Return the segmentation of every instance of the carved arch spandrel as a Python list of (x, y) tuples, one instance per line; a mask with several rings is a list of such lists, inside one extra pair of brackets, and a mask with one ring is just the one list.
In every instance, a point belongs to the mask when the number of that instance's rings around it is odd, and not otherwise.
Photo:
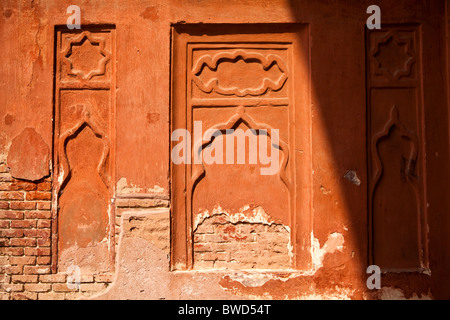
[[(104, 75), (106, 71), (106, 65), (110, 60), (111, 54), (105, 49), (106, 41), (104, 38), (100, 38), (94, 37), (91, 33), (87, 31), (83, 31), (79, 36), (71, 40), (67, 45), (66, 49), (61, 53), (63, 58), (61, 62), (65, 63), (68, 68), (68, 74), (80, 77), (82, 81), (86, 81), (91, 80), (95, 76)], [(98, 62), (97, 69), (91, 70), (86, 74), (81, 70), (74, 70), (72, 62), (69, 59), (74, 45), (80, 45), (87, 40), (92, 45), (99, 45), (99, 52), (103, 57)]]
[[(265, 130), (270, 138), (272, 138), (272, 127), (266, 124), (254, 122), (256, 121), (245, 112), (245, 108), (241, 105), (232, 117), (226, 123), (216, 124), (208, 130), (220, 131), (223, 135), (223, 131), (234, 128), (237, 125), (242, 121), (249, 129), (260, 130)], [(291, 182), (286, 173), (286, 169), (289, 158), (289, 151), (288, 144), (279, 138), (279, 145), (275, 146), (283, 152), (283, 159), (280, 163), (278, 174), (281, 180), (290, 192)], [(196, 186), (205, 175), (205, 168), (203, 162), (199, 165), (193, 165), (193, 172), (190, 181), (192, 188), (191, 197), (192, 197)], [(208, 145), (212, 143), (214, 139), (214, 135), (211, 135), (210, 139), (195, 141), (192, 153), (192, 158), (194, 159), (197, 152), (200, 153)]]
[(59, 146), (60, 162), (60, 166), (58, 174), (59, 176), (60, 182), (58, 186), (57, 192), (63, 188), (66, 183), (71, 171), (69, 162), (66, 151), (67, 142), (74, 137), (87, 126), (91, 129), (95, 136), (101, 139), (103, 144), (102, 156), (97, 168), (97, 170), (102, 180), (106, 187), (109, 187), (109, 177), (106, 176), (104, 172), (104, 168), (106, 164), (110, 149), (109, 143), (107, 135), (96, 122), (92, 119), (88, 110), (84, 109), (82, 113), (82, 117), (80, 119), (73, 127), (62, 134), (60, 140)]
[[(277, 91), (281, 89), (287, 80), (288, 76), (288, 69), (280, 56), (274, 54), (270, 54), (266, 56), (256, 52), (248, 52), (242, 49), (229, 52), (220, 52), (213, 56), (209, 55), (204, 55), (198, 59), (192, 70), (192, 79), (199, 89), (206, 93), (210, 93), (213, 91), (223, 95), (235, 95), (239, 97), (243, 97), (248, 95), (255, 96), (262, 95), (269, 91)], [(277, 81), (275, 81), (267, 77), (263, 78), (260, 86), (256, 88), (251, 88), (239, 89), (238, 87), (226, 88), (219, 85), (219, 79), (215, 77), (208, 81), (206, 84), (198, 77), (201, 73), (204, 66), (208, 67), (211, 71), (217, 71), (219, 65), (222, 61), (235, 62), (241, 59), (245, 61), (245, 62), (257, 60), (262, 66), (264, 71), (268, 71), (272, 66), (277, 65), (281, 72), (281, 75)]]

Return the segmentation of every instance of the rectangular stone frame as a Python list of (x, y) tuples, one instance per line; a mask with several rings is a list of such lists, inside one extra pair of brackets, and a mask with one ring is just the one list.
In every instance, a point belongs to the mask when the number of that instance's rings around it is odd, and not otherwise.
[[(184, 128), (191, 132), (192, 125), (188, 119), (192, 119), (192, 110), (187, 103), (189, 86), (187, 79), (187, 66), (189, 62), (188, 46), (193, 43), (246, 43), (276, 43), (291, 46), (291, 64), (293, 68), (290, 72), (291, 83), (289, 95), (289, 107), (291, 108), (289, 122), (289, 143), (290, 159), (288, 165), (291, 169), (290, 204), (290, 222), (292, 251), (293, 255), (291, 268), (299, 270), (311, 270), (312, 262), (310, 250), (311, 236), (313, 221), (311, 205), (312, 187), (311, 134), (310, 85), (310, 58), (309, 25), (305, 24), (180, 24), (172, 26), (171, 79), (171, 132), (177, 129)], [(193, 266), (193, 239), (191, 203), (189, 196), (191, 191), (188, 174), (191, 170), (191, 165), (174, 165), (171, 161), (171, 193), (172, 197), (171, 208), (171, 270), (190, 270)], [(175, 145), (171, 141), (171, 150)]]

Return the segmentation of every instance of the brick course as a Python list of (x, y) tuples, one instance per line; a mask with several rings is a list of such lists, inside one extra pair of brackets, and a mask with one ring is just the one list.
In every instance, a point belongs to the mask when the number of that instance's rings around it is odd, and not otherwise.
[(113, 274), (98, 274), (92, 275), (82, 274), (79, 287), (74, 289), (69, 289), (67, 285), (67, 274), (51, 274), (51, 240), (52, 214), (51, 210), (52, 190), (51, 176), (36, 182), (23, 181), (15, 179), (9, 174), (9, 169), (3, 159), (0, 163), (0, 300), (59, 299), (76, 299), (83, 296), (88, 296), (105, 289), (112, 282)]

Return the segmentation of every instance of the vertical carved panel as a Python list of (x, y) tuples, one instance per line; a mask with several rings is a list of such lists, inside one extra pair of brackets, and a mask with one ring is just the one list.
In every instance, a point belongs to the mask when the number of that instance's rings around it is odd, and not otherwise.
[(385, 29), (370, 31), (367, 35), (368, 128), (369, 194), (369, 246), (371, 263), (378, 265), (385, 271), (424, 271), (427, 267), (426, 214), (424, 192), (425, 179), (423, 145), (423, 116), (420, 53), (420, 26), (393, 26)]
[[(307, 33), (304, 26), (277, 27), (277, 33), (272, 32), (270, 26), (207, 26), (203, 36), (198, 35), (202, 26), (191, 25), (174, 28), (172, 131), (180, 128), (187, 129), (192, 137), (188, 164), (172, 165), (172, 193), (174, 197), (172, 211), (172, 269), (225, 268), (254, 268), (275, 269), (296, 267), (305, 268), (309, 266), (306, 245), (299, 249), (298, 243), (305, 243), (305, 236), (310, 236), (309, 212), (298, 205), (295, 186), (296, 159), (294, 155), (296, 133), (294, 122), (296, 110), (307, 106), (308, 96), (307, 82), (299, 79), (308, 79)], [(270, 166), (257, 156), (253, 159), (249, 154), (258, 155), (257, 150), (269, 150), (268, 154), (278, 156), (279, 161), (275, 166), (273, 174), (260, 174)], [(308, 111), (297, 121), (304, 131), (308, 127)], [(198, 155), (215, 157), (216, 161), (207, 161), (203, 158), (200, 164), (195, 162)], [(305, 195), (303, 208), (307, 208), (308, 199)], [(274, 129), (280, 133), (274, 138)], [(215, 133), (208, 137), (207, 131)]]
[(113, 61), (115, 61), (115, 29), (108, 27), (92, 27), (78, 31), (70, 31), (65, 28), (57, 29), (56, 59), (55, 104), (54, 193), (56, 201), (54, 206), (53, 271), (63, 272), (73, 265), (80, 267), (83, 272), (100, 272), (111, 271), (114, 254), (113, 231), (114, 211), (110, 201), (113, 194), (113, 168), (114, 150), (113, 146), (114, 128), (114, 102), (115, 70)]

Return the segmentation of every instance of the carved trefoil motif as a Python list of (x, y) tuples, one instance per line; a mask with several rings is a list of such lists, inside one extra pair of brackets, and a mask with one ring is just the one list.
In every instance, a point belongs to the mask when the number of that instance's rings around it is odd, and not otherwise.
[[(245, 25), (246, 33), (241, 33), (243, 26), (212, 26), (180, 25), (173, 28), (172, 107), (172, 130), (183, 128), (194, 134), (190, 148), (190, 163), (181, 165), (172, 164), (172, 226), (171, 261), (173, 270), (213, 268), (238, 269), (281, 269), (291, 268), (308, 269), (311, 265), (308, 249), (299, 245), (310, 232), (310, 213), (308, 209), (308, 195), (301, 204), (294, 186), (308, 183), (308, 154), (301, 160), (293, 156), (296, 143), (309, 144), (307, 131), (309, 121), (307, 105), (309, 97), (308, 84), (308, 45), (307, 28), (303, 25), (280, 25), (274, 33), (268, 25), (261, 26)], [(279, 161), (274, 175), (260, 175), (265, 163), (250, 157), (251, 140), (257, 143), (257, 149), (265, 148), (278, 156)], [(210, 163), (194, 161), (202, 154), (229, 154), (233, 157)], [(237, 153), (244, 150), (247, 160), (239, 162)], [(202, 28), (206, 28), (205, 36), (201, 37), (196, 34)], [(245, 141), (240, 150), (234, 142)], [(298, 75), (297, 82), (290, 78), (294, 72)], [(294, 126), (294, 118), (302, 129), (297, 130)], [(306, 166), (297, 168), (302, 160)], [(299, 179), (301, 170), (306, 174)], [(207, 131), (215, 133), (208, 137)], [(201, 128), (195, 127), (201, 122)]]
[(78, 266), (83, 273), (98, 272), (112, 272), (114, 258), (114, 208), (111, 202), (113, 191), (112, 183), (114, 174), (114, 145), (115, 65), (111, 62), (115, 61), (115, 29), (111, 26), (91, 26), (72, 31), (59, 27), (56, 32), (56, 63), (54, 137), (54, 186), (52, 262), (53, 272), (64, 272), (72, 266)]
[(424, 188), (426, 176), (424, 168), (425, 164), (424, 145), (422, 91), (420, 65), (421, 59), (420, 25), (392, 25), (380, 30), (368, 31), (366, 50), (367, 54), (368, 136), (369, 215), (368, 223), (369, 247), (369, 263), (378, 265), (386, 272), (424, 272), (428, 271), (427, 224)]

